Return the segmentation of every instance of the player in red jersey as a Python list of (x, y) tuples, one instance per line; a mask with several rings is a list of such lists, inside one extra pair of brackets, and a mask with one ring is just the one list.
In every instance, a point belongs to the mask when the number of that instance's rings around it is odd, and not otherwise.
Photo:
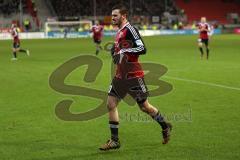
[(206, 55), (207, 53), (206, 57), (208, 60), (209, 56), (209, 33), (211, 29), (209, 24), (206, 21), (206, 17), (202, 17), (201, 20), (202, 21), (198, 24), (199, 36), (198, 43), (199, 49), (201, 53), (201, 59), (203, 59), (204, 53), (203, 48), (203, 44), (205, 45), (206, 51)]
[(102, 50), (101, 43), (103, 35), (103, 26), (98, 23), (100, 22), (96, 21), (95, 20), (95, 24), (92, 28), (91, 31), (93, 34), (93, 38), (94, 42), (96, 45), (96, 54), (97, 56), (100, 50), (101, 48)]
[(23, 52), (27, 54), (28, 56), (30, 55), (29, 50), (25, 50), (20, 48), (20, 42), (18, 29), (16, 25), (14, 24), (12, 24), (11, 29), (11, 34), (13, 38), (13, 56), (12, 60), (17, 60), (17, 52)]
[(117, 107), (118, 103), (128, 94), (132, 96), (135, 100), (142, 111), (146, 113), (150, 116), (157, 122), (158, 122), (162, 129), (163, 143), (164, 144), (168, 143), (170, 136), (171, 124), (165, 121), (164, 117), (160, 114), (158, 109), (151, 105), (147, 99), (148, 95), (148, 90), (145, 84), (144, 79), (144, 73), (138, 60), (139, 55), (146, 53), (146, 49), (143, 41), (137, 29), (130, 24), (127, 19), (128, 11), (124, 6), (117, 6), (112, 8), (112, 23), (118, 26), (119, 29), (116, 35), (114, 47), (112, 51), (113, 60), (117, 67), (116, 74), (112, 81), (108, 94), (107, 105), (109, 116), (109, 122), (111, 134), (111, 138), (104, 144), (98, 149), (103, 150), (107, 150), (116, 149), (120, 148), (120, 143), (118, 135), (119, 119)]

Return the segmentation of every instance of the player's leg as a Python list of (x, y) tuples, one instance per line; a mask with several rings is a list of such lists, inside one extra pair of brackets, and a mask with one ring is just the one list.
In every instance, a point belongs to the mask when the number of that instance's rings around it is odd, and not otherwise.
[(118, 141), (119, 137), (118, 139), (118, 131), (119, 121), (119, 117), (118, 113), (117, 106), (119, 102), (118, 98), (117, 98), (113, 96), (108, 96), (107, 103), (109, 118), (109, 122), (111, 134), (111, 139), (117, 141)]
[(101, 45), (102, 40), (100, 38), (99, 43), (99, 49), (102, 50), (103, 48)]
[(15, 48), (12, 49), (13, 53), (13, 58), (10, 60), (17, 60), (17, 52)]
[(163, 116), (162, 116), (157, 108), (151, 105), (148, 101), (148, 100), (143, 101), (145, 102), (138, 102), (138, 104), (141, 110), (149, 115), (161, 126), (162, 130), (163, 142), (161, 143), (166, 144), (167, 144), (170, 139), (170, 132), (172, 128), (172, 125), (170, 123), (166, 122), (166, 121)]
[(101, 41), (99, 40), (94, 40), (96, 45), (96, 55), (98, 55), (101, 49), (101, 45), (100, 47)]
[(24, 53), (26, 53), (29, 57), (30, 53), (29, 50), (24, 50), (26, 49), (19, 48), (18, 51)]
[(99, 48), (99, 44), (97, 42), (96, 45), (96, 55), (98, 55), (100, 50)]
[(201, 59), (203, 59), (204, 52), (203, 51), (203, 46), (202, 39), (199, 39), (198, 41), (198, 45), (201, 55)]
[(13, 54), (13, 58), (10, 60), (17, 60), (17, 52), (19, 48), (19, 44), (15, 43), (13, 43), (13, 49), (12, 47)]
[(119, 118), (118, 113), (117, 106), (119, 102), (119, 99), (117, 97), (109, 95), (107, 101), (107, 105), (109, 117), (109, 125), (111, 133), (111, 138), (104, 144), (98, 149), (103, 150), (107, 150), (116, 149), (120, 148), (120, 142), (118, 136)]
[(134, 78), (130, 83), (132, 87), (130, 89), (128, 93), (135, 99), (138, 104), (139, 108), (150, 116), (158, 123), (159, 123), (162, 129), (163, 140), (163, 144), (164, 144), (168, 143), (170, 136), (170, 131), (172, 127), (170, 123), (168, 123), (160, 113), (158, 109), (150, 104), (147, 99), (148, 95), (148, 90), (146, 85), (145, 84), (144, 78), (138, 78), (134, 80)]
[(204, 43), (205, 44), (206, 52), (206, 58), (209, 59), (209, 54), (210, 50), (209, 49), (209, 40), (207, 38)]

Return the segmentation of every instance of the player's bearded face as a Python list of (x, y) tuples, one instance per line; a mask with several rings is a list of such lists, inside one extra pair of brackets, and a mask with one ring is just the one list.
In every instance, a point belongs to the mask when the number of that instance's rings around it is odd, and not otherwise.
[(116, 9), (112, 11), (112, 23), (113, 25), (117, 25), (120, 26), (122, 22), (122, 16), (119, 11), (120, 10)]

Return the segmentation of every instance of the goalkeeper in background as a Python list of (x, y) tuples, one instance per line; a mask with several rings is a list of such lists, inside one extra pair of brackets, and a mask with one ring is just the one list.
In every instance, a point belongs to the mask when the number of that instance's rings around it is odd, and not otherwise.
[(96, 50), (95, 54), (98, 55), (100, 50), (102, 49), (101, 44), (102, 39), (103, 35), (103, 26), (99, 24), (99, 21), (95, 21), (95, 26), (94, 24), (90, 31), (91, 32), (93, 33), (93, 38), (94, 42), (96, 45)]

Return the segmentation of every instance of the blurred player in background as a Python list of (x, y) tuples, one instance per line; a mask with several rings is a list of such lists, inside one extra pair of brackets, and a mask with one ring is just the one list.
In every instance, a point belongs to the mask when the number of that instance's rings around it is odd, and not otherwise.
[(199, 35), (198, 43), (199, 49), (201, 53), (201, 58), (202, 60), (204, 55), (203, 44), (204, 44), (206, 51), (206, 57), (208, 60), (209, 56), (209, 36), (211, 29), (210, 25), (206, 22), (206, 17), (201, 17), (201, 21), (198, 25)]
[[(112, 23), (117, 26), (119, 29), (116, 35), (114, 46), (112, 52), (113, 62), (117, 65), (117, 69), (108, 93), (107, 104), (109, 116), (109, 125), (111, 133), (111, 138), (104, 144), (98, 149), (103, 150), (107, 150), (116, 149), (120, 148), (120, 143), (118, 135), (119, 119), (118, 111), (117, 107), (120, 101), (128, 94), (132, 96), (137, 103), (140, 109), (144, 112), (150, 116), (159, 124), (162, 129), (163, 144), (167, 144), (170, 139), (170, 131), (172, 128), (171, 124), (166, 121), (157, 108), (150, 104), (147, 98), (148, 96), (148, 90), (146, 85), (144, 81), (144, 73), (138, 60), (139, 56), (146, 53), (145, 45), (137, 29), (130, 24), (127, 19), (128, 17), (128, 12), (125, 6), (115, 6), (112, 10)], [(146, 136), (150, 141), (151, 137)]]
[(20, 46), (19, 31), (18, 26), (17, 28), (16, 24), (12, 24), (11, 29), (10, 31), (13, 38), (13, 56), (12, 60), (17, 60), (17, 52), (23, 52), (27, 54), (28, 56), (30, 55), (29, 50), (21, 49)]
[(64, 39), (67, 39), (68, 32), (68, 28), (66, 26), (63, 31), (64, 33)]
[(99, 24), (99, 21), (95, 21), (95, 26), (94, 24), (90, 32), (94, 33), (93, 34), (93, 38), (94, 42), (96, 45), (96, 55), (98, 55), (99, 51), (102, 49), (101, 44), (102, 39), (103, 35), (103, 26)]

